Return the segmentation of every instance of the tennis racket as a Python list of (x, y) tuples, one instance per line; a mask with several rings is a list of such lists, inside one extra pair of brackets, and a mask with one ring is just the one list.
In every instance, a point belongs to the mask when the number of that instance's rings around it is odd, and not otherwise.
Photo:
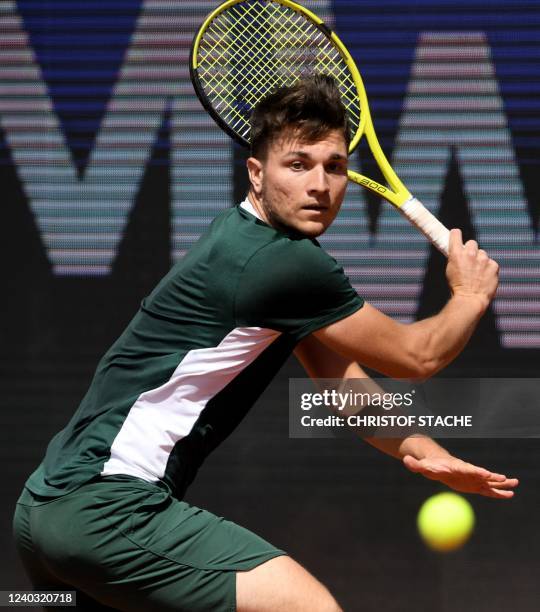
[(331, 75), (336, 81), (349, 116), (352, 135), (349, 152), (353, 152), (364, 135), (386, 182), (386, 186), (367, 176), (348, 170), (348, 179), (376, 193), (392, 204), (444, 254), (448, 255), (449, 231), (419, 200), (412, 196), (390, 165), (378, 141), (370, 114), (366, 92), (359, 72), (347, 49), (334, 32), (312, 12), (290, 0), (227, 0), (208, 15), (194, 38), (191, 50), (190, 69), (191, 79), (200, 101), (219, 126), (236, 141), (249, 148), (251, 112), (260, 100), (278, 87), (292, 85), (300, 78), (316, 72)]

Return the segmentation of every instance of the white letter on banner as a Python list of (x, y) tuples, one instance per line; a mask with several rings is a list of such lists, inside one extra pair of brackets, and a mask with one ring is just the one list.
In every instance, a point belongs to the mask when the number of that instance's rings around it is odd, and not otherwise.
[[(214, 4), (210, 1), (198, 4), (144, 0), (132, 40), (108, 105), (82, 180), (78, 180), (77, 173), (41, 73), (14, 1), (0, 4), (0, 83), (4, 93), (0, 106), (0, 122), (55, 274), (82, 275), (108, 274), (110, 270), (148, 163), (166, 109), (173, 109), (173, 200), (172, 240), (176, 251), (181, 251), (217, 212), (230, 204), (232, 161), (229, 141), (201, 110), (189, 80), (188, 59), (191, 36), (196, 26)], [(204, 138), (213, 141), (211, 169), (200, 145), (202, 125)], [(181, 163), (187, 150), (194, 159), (200, 153), (200, 164)], [(199, 180), (203, 169), (213, 172), (208, 181)], [(217, 199), (215, 188), (216, 183), (224, 197)]]
[[(393, 164), (398, 174), (413, 193), (433, 212), (437, 212), (451, 155), (454, 147), (472, 222), (479, 244), (500, 263), (500, 285), (493, 305), (503, 347), (540, 346), (540, 292), (538, 288), (540, 251), (534, 243), (533, 232), (502, 99), (500, 94), (488, 42), (483, 32), (434, 32), (421, 34), (393, 155)], [(427, 254), (421, 247), (422, 239), (411, 229), (403, 227), (405, 240)], [(385, 214), (383, 225), (396, 227), (400, 220)], [(419, 290), (423, 272), (409, 279)], [(531, 309), (530, 297), (535, 299), (535, 315)]]
[[(481, 32), (429, 32), (420, 35), (393, 153), (392, 165), (405, 184), (434, 214), (438, 212), (453, 149), (456, 155), (472, 222), (479, 243), (501, 265), (499, 290), (493, 305), (502, 345), (506, 347), (540, 347), (540, 250), (534, 242), (533, 232), (505, 113), (486, 36)], [(346, 271), (360, 294), (388, 314), (402, 321), (411, 321), (416, 313), (429, 251), (425, 238), (389, 205), (383, 202), (379, 219), (376, 243), (368, 246), (367, 226), (365, 222), (354, 247), (352, 234), (337, 234), (331, 238), (333, 255), (347, 264)], [(364, 206), (356, 202), (356, 210)]]

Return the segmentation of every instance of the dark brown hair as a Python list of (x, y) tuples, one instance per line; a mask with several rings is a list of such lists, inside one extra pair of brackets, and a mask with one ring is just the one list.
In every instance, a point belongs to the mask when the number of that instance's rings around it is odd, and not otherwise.
[(250, 133), (251, 155), (261, 160), (265, 160), (270, 146), (284, 131), (290, 128), (298, 132), (301, 139), (307, 142), (314, 142), (322, 138), (331, 130), (341, 130), (348, 148), (350, 140), (348, 114), (341, 100), (339, 89), (333, 77), (320, 74), (313, 74), (298, 81), (292, 86), (282, 87), (272, 92), (257, 104), (251, 116), (251, 129)]

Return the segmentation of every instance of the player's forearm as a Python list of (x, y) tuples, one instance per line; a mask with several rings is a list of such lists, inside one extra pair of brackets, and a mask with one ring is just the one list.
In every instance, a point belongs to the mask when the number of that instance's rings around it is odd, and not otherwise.
[(407, 455), (411, 455), (416, 459), (420, 460), (424, 458), (436, 456), (450, 455), (446, 450), (429, 437), (419, 434), (415, 434), (404, 438), (378, 438), (368, 437), (364, 438), (368, 443), (383, 452), (400, 460)]
[(488, 305), (473, 296), (469, 297), (457, 295), (451, 298), (441, 312), (434, 316), (414, 323), (407, 326), (410, 339), (409, 350), (416, 355), (419, 362), (421, 371), (425, 373), (426, 377), (431, 376), (444, 367), (457, 357), (466, 345)]

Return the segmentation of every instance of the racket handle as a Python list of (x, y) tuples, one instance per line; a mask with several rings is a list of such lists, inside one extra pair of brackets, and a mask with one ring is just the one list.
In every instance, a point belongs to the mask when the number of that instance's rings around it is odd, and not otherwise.
[(427, 237), (441, 253), (448, 257), (449, 243), (449, 231), (416, 197), (412, 197), (399, 207), (398, 210)]

